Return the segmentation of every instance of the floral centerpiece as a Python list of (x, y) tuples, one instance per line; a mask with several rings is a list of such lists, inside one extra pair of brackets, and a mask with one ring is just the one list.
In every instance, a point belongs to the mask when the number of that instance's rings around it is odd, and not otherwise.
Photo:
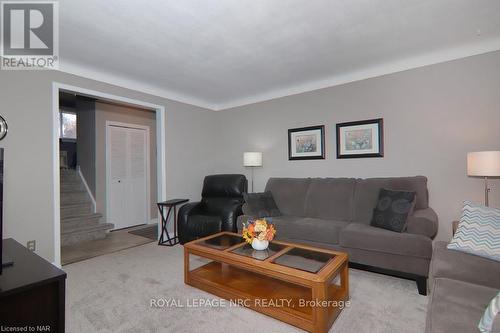
[(250, 220), (243, 225), (243, 230), (242, 234), (245, 241), (252, 245), (255, 250), (264, 250), (268, 248), (269, 242), (275, 237), (276, 231), (273, 225), (264, 219), (258, 219), (256, 220)]

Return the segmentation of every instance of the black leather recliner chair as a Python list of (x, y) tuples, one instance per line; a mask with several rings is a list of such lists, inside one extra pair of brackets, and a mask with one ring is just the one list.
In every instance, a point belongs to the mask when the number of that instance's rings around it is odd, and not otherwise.
[(238, 216), (242, 215), (242, 206), (244, 202), (243, 193), (246, 193), (248, 184), (246, 176), (238, 174), (222, 174), (216, 175), (206, 176), (204, 180), (201, 202), (188, 203), (180, 208), (178, 215), (178, 227), (179, 239), (181, 244), (222, 231), (226, 231), (237, 232), (236, 221)]

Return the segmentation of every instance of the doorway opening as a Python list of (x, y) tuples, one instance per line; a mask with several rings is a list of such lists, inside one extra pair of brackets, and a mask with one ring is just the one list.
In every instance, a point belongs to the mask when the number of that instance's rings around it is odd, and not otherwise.
[[(87, 259), (95, 256), (154, 241), (158, 231), (158, 214), (155, 203), (165, 199), (165, 111), (163, 107), (135, 100), (70, 86), (54, 83), (53, 89), (54, 105), (54, 210), (55, 220), (54, 227), (55, 265), (60, 265)], [(150, 224), (155, 236), (134, 232), (137, 227)]]

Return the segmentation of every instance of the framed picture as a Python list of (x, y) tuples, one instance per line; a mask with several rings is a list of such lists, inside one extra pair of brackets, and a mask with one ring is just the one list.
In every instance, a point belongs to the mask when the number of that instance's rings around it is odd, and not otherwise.
[(346, 158), (379, 157), (384, 157), (383, 125), (383, 118), (343, 123), (336, 124), (337, 142), (337, 159)]
[(325, 159), (325, 129), (324, 124), (320, 126), (315, 126), (291, 129), (288, 130), (288, 144), (289, 160), (298, 160), (321, 159)]

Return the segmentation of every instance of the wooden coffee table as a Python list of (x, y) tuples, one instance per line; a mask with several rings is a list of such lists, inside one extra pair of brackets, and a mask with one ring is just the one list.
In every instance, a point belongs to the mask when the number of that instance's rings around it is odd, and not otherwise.
[[(272, 241), (266, 251), (255, 251), (237, 233), (223, 232), (184, 244), (184, 273), (185, 283), (231, 301), (230, 305), (236, 304), (250, 308), (310, 332), (327, 332), (349, 299), (348, 278), (348, 257), (345, 253), (309, 246), (277, 241)], [(209, 262), (190, 270), (190, 257), (193, 255), (205, 258)]]

